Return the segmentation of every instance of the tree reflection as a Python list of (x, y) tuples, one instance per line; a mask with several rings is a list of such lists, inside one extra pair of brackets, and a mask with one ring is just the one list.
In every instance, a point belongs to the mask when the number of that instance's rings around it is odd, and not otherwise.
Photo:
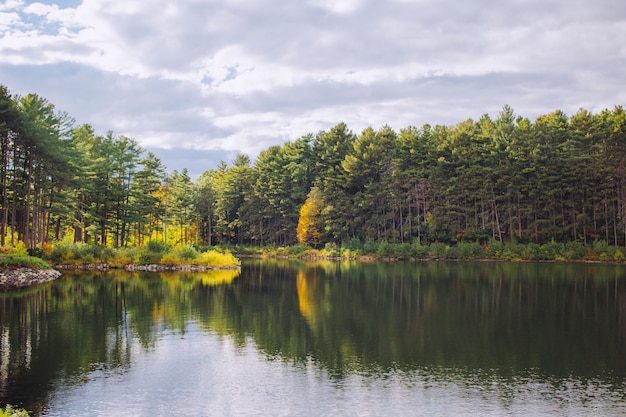
[(617, 378), (624, 383), (626, 370), (623, 354), (626, 349), (626, 288), (623, 268), (612, 265), (473, 263), (363, 263), (320, 261), (247, 260), (242, 270), (187, 273), (112, 272), (108, 273), (65, 273), (61, 280), (27, 291), (0, 294), (0, 400), (19, 404), (36, 413), (45, 408), (46, 398), (59, 380), (79, 382), (91, 371), (130, 368), (136, 355), (155, 348), (163, 331), (187, 333), (191, 322), (203, 332), (231, 338), (242, 346), (251, 340), (268, 357), (298, 364), (314, 363), (338, 380), (354, 372), (364, 374), (437, 370), (433, 375), (466, 373), (513, 379), (530, 371), (553, 377)]

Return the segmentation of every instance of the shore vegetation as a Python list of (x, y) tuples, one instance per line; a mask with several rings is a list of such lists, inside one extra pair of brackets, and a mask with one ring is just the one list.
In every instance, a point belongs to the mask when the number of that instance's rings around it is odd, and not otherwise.
[(570, 242), (564, 243), (553, 241), (544, 244), (511, 242), (503, 243), (493, 239), (484, 244), (476, 242), (460, 242), (454, 245), (437, 242), (429, 244), (422, 244), (416, 240), (412, 243), (396, 243), (368, 241), (354, 239), (340, 245), (328, 244), (320, 248), (314, 248), (308, 245), (276, 246), (257, 247), (245, 246), (233, 247), (232, 250), (242, 256), (296, 258), (322, 258), (378, 260), (482, 260), (527, 261), (562, 261), (615, 262), (620, 263), (626, 261), (626, 248), (608, 245), (605, 241), (595, 241), (586, 246), (578, 242)]

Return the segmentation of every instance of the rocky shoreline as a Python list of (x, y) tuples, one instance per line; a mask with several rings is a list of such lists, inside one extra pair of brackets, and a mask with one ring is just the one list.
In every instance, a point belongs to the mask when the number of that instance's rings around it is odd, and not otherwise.
[(9, 290), (22, 288), (36, 285), (51, 281), (60, 277), (62, 272), (50, 269), (45, 269), (27, 268), (23, 267), (21, 268), (15, 268), (0, 270), (0, 290)]
[[(137, 271), (160, 272), (179, 271), (198, 272), (214, 270), (223, 270), (240, 269), (240, 266), (217, 267), (213, 267), (198, 265), (175, 265), (153, 264), (128, 264), (123, 267), (124, 270), (131, 272)], [(103, 271), (107, 271), (111, 269), (117, 269), (107, 264), (95, 264), (73, 265), (69, 264), (67, 265), (58, 265), (54, 266), (55, 269), (64, 270), (82, 270)]]
[[(19, 268), (11, 268), (0, 270), (0, 291), (12, 290), (37, 285), (57, 279), (63, 274), (58, 270), (81, 270), (106, 271), (113, 268), (106, 264), (89, 264), (87, 265), (57, 265), (53, 267), (56, 269), (41, 269), (21, 267)], [(224, 267), (212, 267), (193, 265), (169, 265), (153, 264), (151, 265), (128, 265), (124, 266), (124, 270), (129, 271), (140, 271), (159, 272), (180, 271), (197, 272), (214, 270), (233, 269), (240, 269), (240, 266)]]

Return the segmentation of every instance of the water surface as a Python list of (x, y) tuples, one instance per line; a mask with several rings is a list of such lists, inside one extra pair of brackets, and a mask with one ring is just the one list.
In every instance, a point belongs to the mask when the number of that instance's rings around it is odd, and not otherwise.
[(0, 402), (24, 406), (35, 415), (72, 416), (370, 415), (625, 415), (626, 407), (626, 270), (619, 265), (504, 263), (393, 263), (305, 262), (268, 260), (244, 262), (242, 270), (201, 273), (65, 273), (62, 279), (34, 289), (0, 294)]

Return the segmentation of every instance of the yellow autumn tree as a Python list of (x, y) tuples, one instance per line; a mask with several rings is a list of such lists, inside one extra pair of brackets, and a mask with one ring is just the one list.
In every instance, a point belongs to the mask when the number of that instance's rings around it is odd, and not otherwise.
[(318, 246), (321, 242), (321, 227), (322, 197), (322, 193), (317, 187), (313, 187), (308, 195), (307, 199), (300, 210), (300, 215), (297, 228), (297, 238), (300, 244), (309, 244), (313, 246)]

